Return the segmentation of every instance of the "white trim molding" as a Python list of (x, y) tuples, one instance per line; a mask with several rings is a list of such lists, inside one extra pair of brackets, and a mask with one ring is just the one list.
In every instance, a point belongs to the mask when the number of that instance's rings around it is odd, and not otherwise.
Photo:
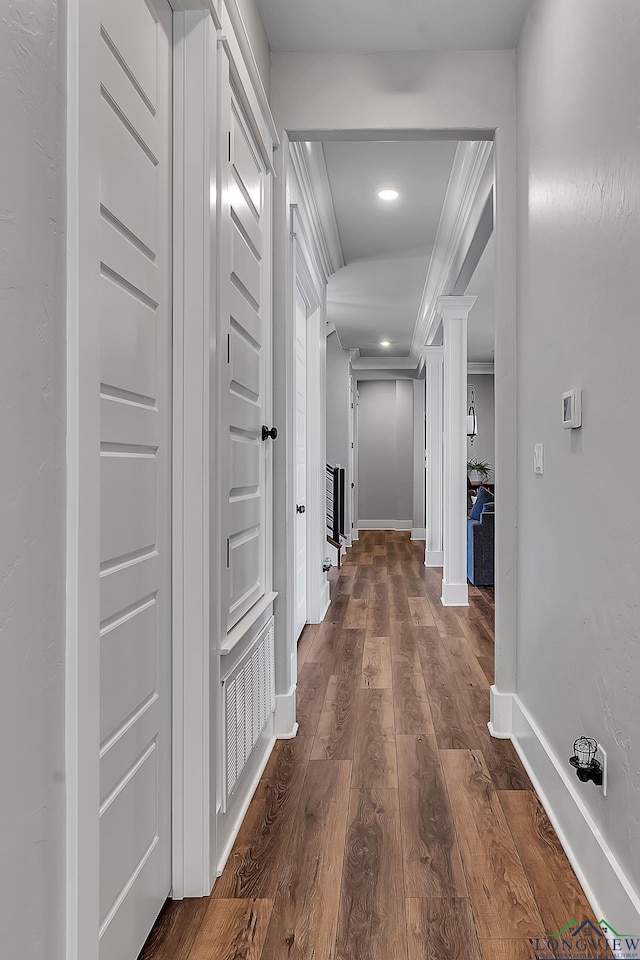
[(345, 264), (335, 213), (322, 144), (317, 142), (294, 142), (290, 143), (291, 166), (297, 178), (306, 218), (321, 265), (324, 282)]
[(212, 290), (210, 251), (216, 247), (215, 217), (209, 217), (209, 183), (216, 180), (216, 155), (211, 146), (216, 114), (216, 29), (207, 12), (188, 10), (174, 15), (174, 77), (173, 346), (172, 591), (172, 898), (209, 895), (215, 874), (215, 864), (209, 852), (215, 847), (215, 798), (211, 803), (211, 782), (217, 771), (210, 766), (211, 718), (216, 716), (216, 678), (210, 683), (217, 664), (209, 658), (211, 553), (216, 548), (210, 541), (210, 371), (209, 354)]
[(471, 296), (439, 297), (436, 308), (443, 325), (444, 380), (443, 433), (444, 490), (443, 531), (444, 566), (442, 588), (442, 605), (468, 605), (467, 564), (466, 476), (467, 448), (466, 414), (467, 410), (467, 316), (478, 298)]
[(446, 583), (443, 578), (442, 587), (442, 591), (441, 602), (443, 606), (468, 606), (468, 588), (466, 583)]
[(512, 709), (513, 695), (510, 693), (504, 694), (498, 691), (497, 686), (493, 685), (490, 688), (490, 719), (488, 725), (491, 736), (498, 739), (510, 739), (512, 728)]
[(234, 92), (244, 109), (246, 120), (254, 135), (263, 160), (269, 172), (274, 175), (273, 151), (279, 144), (277, 129), (266, 96), (244, 25), (235, 0), (226, 0), (222, 15), (222, 29), (218, 34), (218, 42), (226, 52), (229, 60), (229, 75)]
[[(246, 77), (242, 78), (244, 87), (251, 86), (256, 102), (251, 108), (255, 111), (256, 106), (267, 127), (270, 140), (275, 148), (280, 144), (277, 129), (259, 71), (237, 0), (223, 0), (233, 32), (234, 46), (240, 54), (246, 73)], [(225, 30), (224, 16), (219, 9), (221, 0), (209, 1), (215, 19), (223, 18), (221, 28)]]
[(274, 732), (276, 739), (291, 739), (296, 736), (298, 729), (298, 724), (296, 720), (296, 691), (297, 687), (295, 683), (286, 694), (278, 694), (275, 699)]
[(492, 141), (463, 141), (458, 144), (447, 189), (412, 340), (411, 354), (419, 358), (423, 346), (432, 344), (440, 324), (437, 308), (438, 298), (449, 293), (453, 288), (485, 209), (493, 187)]
[(411, 527), (411, 540), (425, 540), (426, 535), (426, 531), (424, 527)]
[(351, 362), (354, 372), (366, 370), (378, 370), (382, 371), (387, 370), (396, 371), (394, 370), (411, 371), (417, 373), (421, 362), (420, 358), (416, 358), (412, 356), (402, 357), (384, 356), (386, 357), (362, 357), (359, 351), (351, 351)]
[(640, 897), (624, 868), (610, 847), (581, 796), (582, 791), (594, 789), (592, 784), (582, 784), (574, 777), (572, 767), (560, 760), (529, 712), (516, 694), (499, 694), (492, 689), (492, 726), (501, 730), (500, 737), (510, 736), (543, 806), (556, 832), (597, 919), (605, 918), (616, 930), (637, 934), (640, 929)]
[(442, 347), (426, 347), (422, 352), (425, 369), (426, 458), (425, 499), (425, 519), (426, 531), (425, 554), (425, 566), (442, 567), (444, 562), (443, 543), (443, 369), (444, 355)]
[(473, 374), (478, 375), (484, 374), (485, 375), (494, 375), (494, 362), (474, 362), (472, 361), (467, 363), (467, 373), (473, 375)]
[(99, 699), (99, 651), (100, 593), (98, 573), (100, 558), (100, 467), (96, 444), (100, 421), (100, 357), (99, 334), (95, 305), (99, 300), (99, 121), (100, 14), (97, 0), (69, 0), (66, 19), (67, 77), (66, 153), (67, 235), (66, 260), (67, 322), (66, 562), (65, 744), (66, 810), (65, 860), (65, 960), (98, 960), (99, 898), (99, 716), (95, 706)]

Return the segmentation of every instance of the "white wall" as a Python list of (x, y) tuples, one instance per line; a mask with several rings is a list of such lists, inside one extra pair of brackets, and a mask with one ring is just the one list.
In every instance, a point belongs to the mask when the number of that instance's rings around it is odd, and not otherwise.
[(358, 507), (359, 512), (358, 525), (360, 529), (374, 528), (411, 529), (413, 517), (413, 383), (409, 380), (370, 380), (359, 382), (358, 469), (359, 488)]
[(473, 443), (467, 441), (467, 457), (487, 461), (491, 464), (492, 470), (495, 465), (495, 431), (494, 376), (489, 374), (468, 374), (468, 384), (473, 383), (476, 387), (476, 401), (475, 405), (478, 422), (478, 434)]
[[(637, 271), (640, 260), (640, 23), (637, 0), (562, 0), (535, 0), (518, 47), (518, 498), (519, 508), (517, 677), (519, 696), (593, 819), (592, 836), (599, 832), (626, 873), (631, 889), (640, 890), (640, 543), (637, 503), (640, 466), (636, 419), (640, 342)], [(608, 921), (623, 932), (640, 929), (640, 915), (628, 907), (620, 889), (606, 879), (603, 857), (589, 860), (591, 838), (583, 831), (574, 849)], [(599, 738), (608, 752), (608, 797), (591, 784), (581, 786), (565, 763), (575, 738), (583, 733)], [(576, 432), (561, 429), (561, 392), (573, 387), (583, 388), (583, 427)], [(545, 443), (545, 476), (532, 475), (533, 443)], [(561, 814), (569, 786), (553, 788), (552, 805)]]
[(1, 766), (0, 813), (1, 834), (0, 923), (3, 956), (31, 960), (47, 960), (64, 956), (64, 740), (65, 523), (64, 486), (65, 443), (64, 152), (65, 121), (64, 22), (60, 23), (60, 10), (48, 0), (25, 0), (5, 6), (0, 29), (0, 111), (3, 143), (0, 188), (0, 356), (2, 464), (0, 475), (0, 755)]

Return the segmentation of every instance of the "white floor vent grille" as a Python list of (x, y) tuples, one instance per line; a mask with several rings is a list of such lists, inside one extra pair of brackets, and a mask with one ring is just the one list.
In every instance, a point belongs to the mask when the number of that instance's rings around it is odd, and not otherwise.
[(224, 681), (223, 688), (223, 698), (225, 729), (225, 775), (224, 808), (225, 812), (237, 781), (268, 720), (275, 707), (274, 644), (273, 617), (261, 633), (255, 645)]

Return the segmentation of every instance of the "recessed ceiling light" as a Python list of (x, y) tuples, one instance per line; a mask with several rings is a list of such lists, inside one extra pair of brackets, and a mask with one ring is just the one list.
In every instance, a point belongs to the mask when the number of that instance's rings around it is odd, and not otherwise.
[(376, 191), (378, 198), (384, 201), (392, 201), (398, 199), (400, 192), (398, 189), (389, 187), (390, 188), (381, 188)]
[(380, 345), (384, 347), (387, 347), (391, 345), (390, 342), (391, 341), (385, 340), (381, 341), (380, 340)]

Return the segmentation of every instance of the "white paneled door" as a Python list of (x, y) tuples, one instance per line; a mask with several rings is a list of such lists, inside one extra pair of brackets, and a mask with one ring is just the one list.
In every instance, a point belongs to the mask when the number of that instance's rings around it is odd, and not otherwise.
[(221, 631), (223, 638), (265, 593), (267, 572), (266, 541), (267, 506), (266, 497), (267, 458), (270, 454), (271, 436), (263, 437), (263, 427), (271, 428), (267, 375), (267, 321), (269, 314), (270, 179), (243, 108), (230, 83), (228, 61), (222, 56), (223, 81), (221, 86), (223, 143), (224, 155), (221, 164), (221, 249), (220, 284), (221, 306), (220, 329), (226, 345), (226, 361), (221, 370), (221, 518), (223, 551), (221, 586), (222, 608)]
[(295, 358), (295, 488), (296, 510), (295, 533), (295, 640), (299, 637), (307, 619), (307, 412), (307, 305), (299, 289), (296, 289)]
[(171, 700), (170, 696), (171, 624), (171, 297), (172, 13), (166, 0), (102, 0), (100, 83), (100, 236), (101, 496), (100, 765), (100, 960), (135, 960), (169, 892), (171, 880)]

